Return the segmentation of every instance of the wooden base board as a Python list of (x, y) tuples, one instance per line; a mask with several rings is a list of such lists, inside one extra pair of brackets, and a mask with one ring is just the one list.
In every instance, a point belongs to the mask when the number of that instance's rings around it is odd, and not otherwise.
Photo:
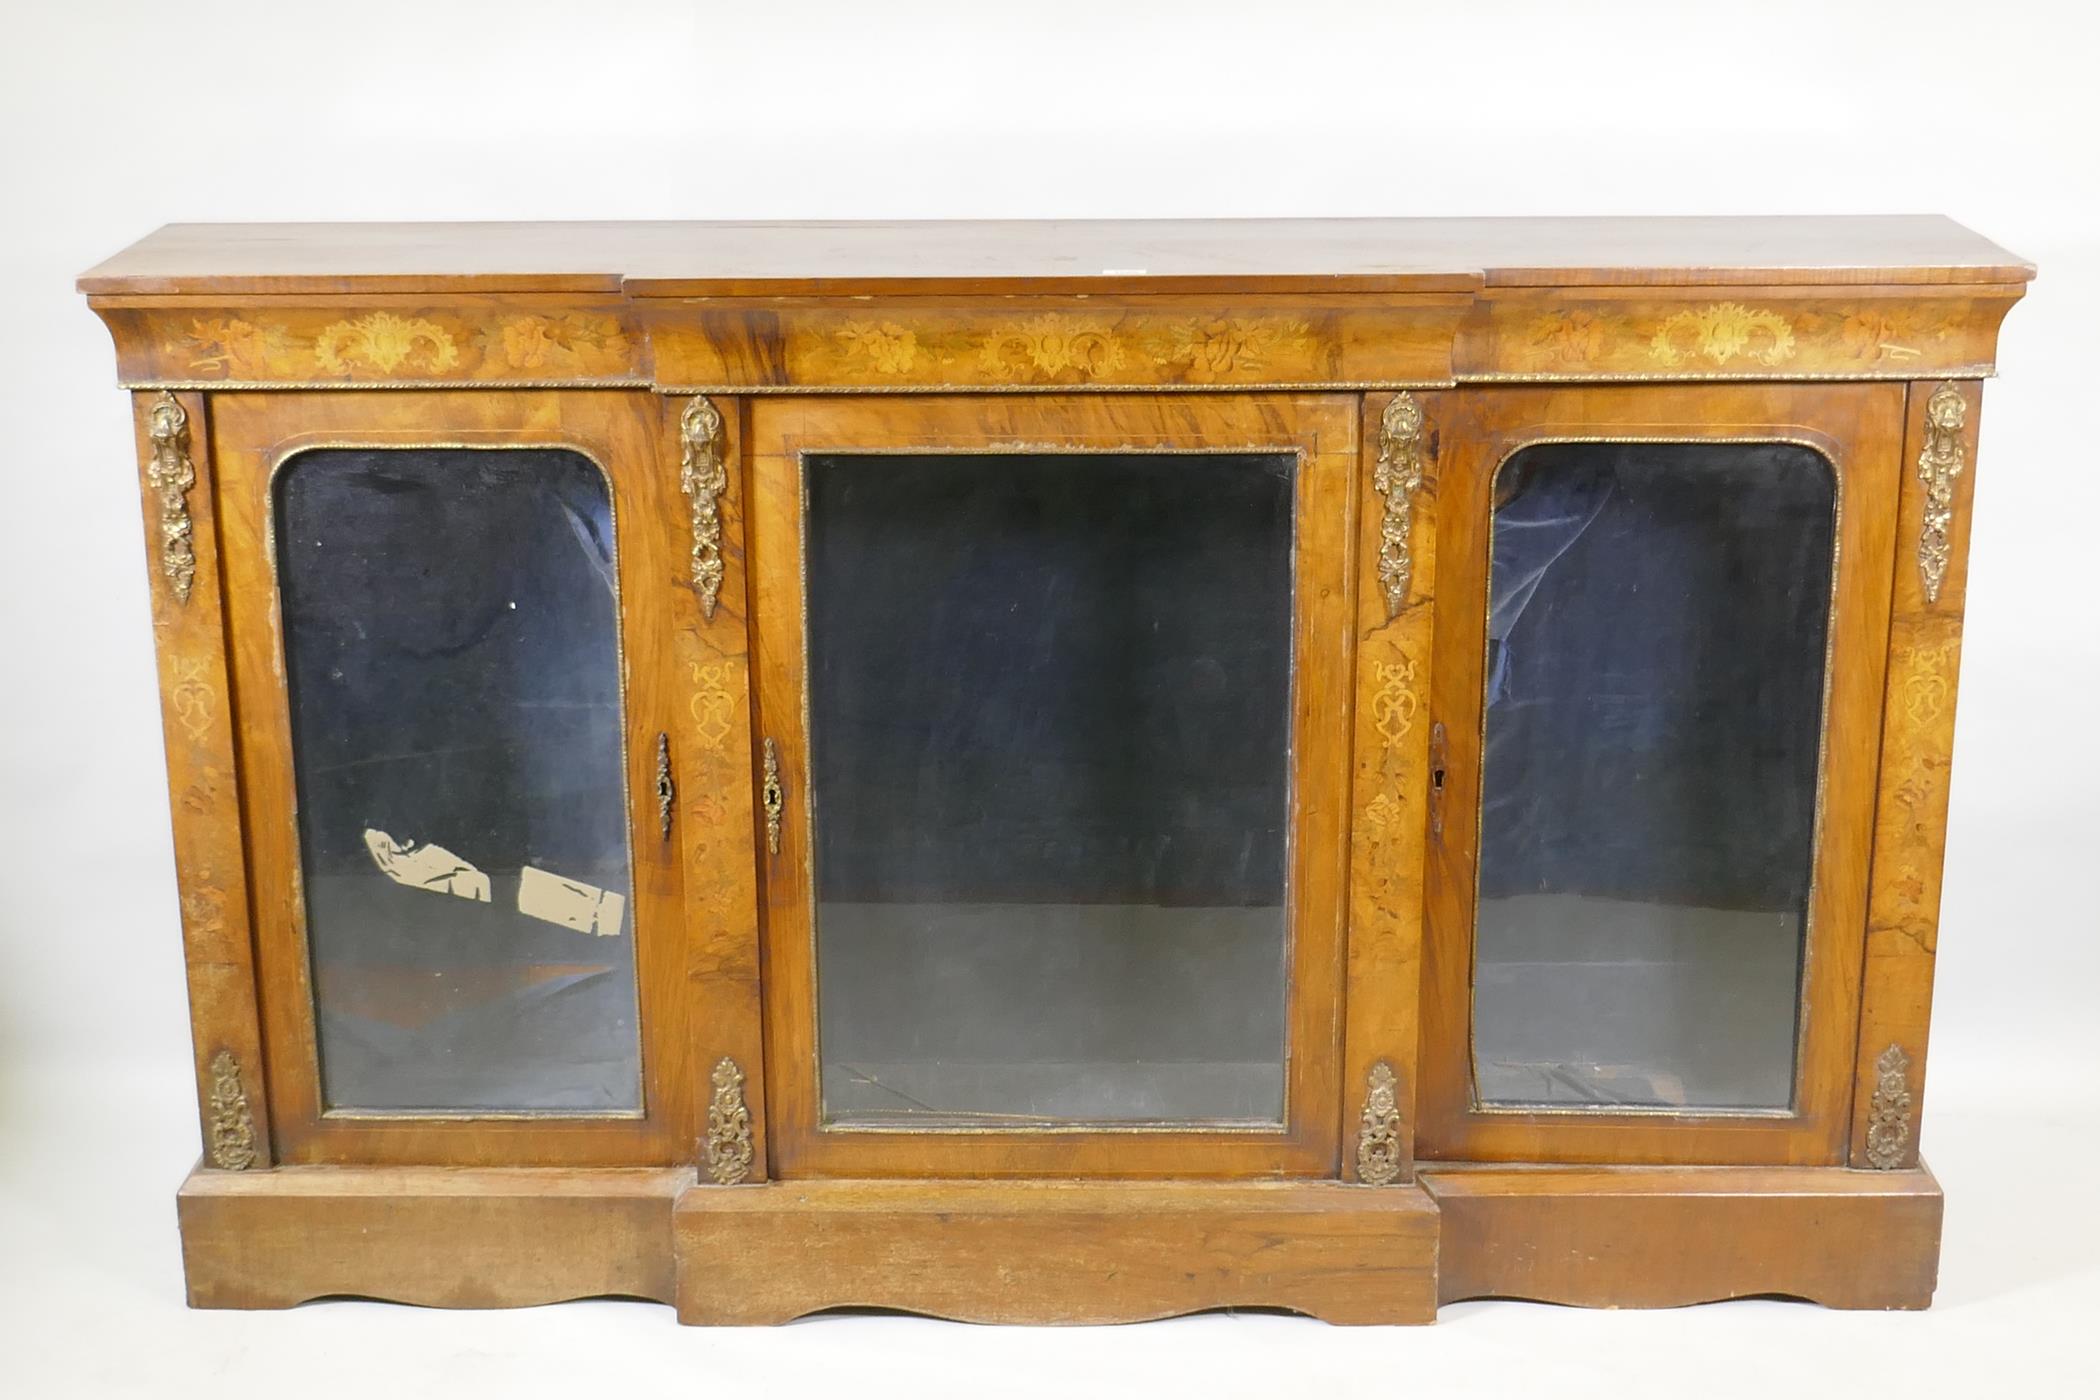
[(195, 1307), (260, 1309), (288, 1307), (319, 1296), (352, 1295), (441, 1307), (473, 1308), (523, 1306), (600, 1295), (620, 1295), (674, 1301), (671, 1213), (678, 1194), (695, 1180), (692, 1169), (496, 1169), (312, 1167), (236, 1173), (197, 1168), (184, 1183), (177, 1197), (189, 1301)]
[(1225, 1307), (1280, 1307), (1338, 1323), (1427, 1323), (1435, 1313), (1438, 1233), (1435, 1207), (1416, 1186), (1373, 1188), (1329, 1182), (1181, 1182), (803, 1181), (725, 1188), (698, 1186), (680, 1196), (675, 1215), (679, 1320), (699, 1324), (771, 1324), (835, 1306), (875, 1306), (975, 1322), (1062, 1324), (1128, 1322)]
[(177, 1197), (190, 1302), (196, 1307), (283, 1308), (317, 1296), (350, 1295), (445, 1307), (508, 1307), (611, 1294), (675, 1302), (682, 1322), (726, 1324), (775, 1323), (831, 1307), (879, 1306), (974, 1322), (1115, 1323), (1231, 1306), (1284, 1308), (1339, 1323), (1430, 1322), (1438, 1303), (1495, 1296), (1604, 1307), (1659, 1307), (1757, 1295), (1795, 1296), (1838, 1308), (1923, 1309), (1935, 1287), (1943, 1198), (1929, 1171), (1870, 1172), (1833, 1168), (1664, 1168), (1424, 1164), (1418, 1186), (1371, 1188), (1328, 1182), (1155, 1182), (803, 1181), (724, 1188), (697, 1185), (691, 1169), (290, 1168), (253, 1172), (193, 1171)]
[(1927, 1169), (1887, 1172), (1827, 1168), (1515, 1167), (1422, 1164), (1419, 1177), (1441, 1212), (1440, 1301), (1504, 1296), (1586, 1306), (1652, 1308), (1761, 1295), (1784, 1295), (1845, 1309), (1922, 1309), (1929, 1305), (1936, 1283), (1942, 1215), (1942, 1191)]

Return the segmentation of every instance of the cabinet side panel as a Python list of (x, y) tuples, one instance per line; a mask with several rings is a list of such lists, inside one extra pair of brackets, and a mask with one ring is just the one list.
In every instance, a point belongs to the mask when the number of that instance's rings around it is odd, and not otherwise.
[[(1877, 795), (1850, 1153), (1854, 1167), (1907, 1168), (1918, 1163), (1918, 1134), (1936, 948), (1981, 389), (1979, 384), (1919, 382), (1910, 385), (1905, 434), (1879, 787)], [(1928, 527), (1935, 481), (1952, 516), (1939, 528)]]
[(150, 590), (199, 1103), (207, 1166), (268, 1167), (272, 1162), (250, 929), (247, 877), (224, 628), (215, 492), (204, 395), (137, 393), (133, 402), (148, 550)]
[[(1431, 786), (1428, 695), (1431, 633), (1435, 604), (1437, 395), (1417, 395), (1418, 416), (1400, 412), (1415, 428), (1411, 439), (1382, 431), (1381, 422), (1403, 396), (1370, 396), (1365, 401), (1358, 487), (1357, 646), (1344, 1079), (1343, 1180), (1362, 1180), (1363, 1160), (1380, 1133), (1377, 1110), (1367, 1107), (1373, 1077), (1381, 1063), (1393, 1072), (1399, 1180), (1412, 1177), (1420, 995), (1423, 876)], [(1405, 457), (1394, 474), (1380, 472), (1381, 450)], [(1409, 488), (1415, 464), (1421, 467), (1420, 485)]]

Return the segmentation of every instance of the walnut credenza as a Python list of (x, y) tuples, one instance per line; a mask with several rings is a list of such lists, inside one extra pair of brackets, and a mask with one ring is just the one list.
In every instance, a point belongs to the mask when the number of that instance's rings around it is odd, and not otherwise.
[(1981, 381), (2031, 267), (1943, 219), (1185, 222), (1181, 223), (171, 226), (81, 277), (133, 397), (205, 1154), (178, 1197), (191, 1301), (266, 1308), (331, 1294), (486, 1307), (611, 1293), (664, 1300), (689, 1322), (770, 1322), (848, 1304), (1002, 1321), (1105, 1321), (1271, 1305), (1341, 1322), (1429, 1321), (1440, 1302), (1488, 1295), (1642, 1307), (1778, 1293), (1843, 1307), (1924, 1307), (1935, 1288), (1942, 1196), (1917, 1154)]

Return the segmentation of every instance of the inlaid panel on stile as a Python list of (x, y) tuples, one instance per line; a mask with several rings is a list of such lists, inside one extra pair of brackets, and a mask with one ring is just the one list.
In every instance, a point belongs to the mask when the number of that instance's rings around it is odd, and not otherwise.
[(80, 277), (133, 397), (204, 1157), (180, 1192), (186, 1279), (197, 1306), (274, 1307), (340, 1293), (461, 1307), (615, 1294), (659, 1298), (690, 1323), (758, 1323), (865, 1305), (985, 1321), (1105, 1323), (1220, 1307), (1281, 1306), (1338, 1322), (1428, 1321), (1441, 1301), (1494, 1295), (1621, 1307), (1783, 1293), (1842, 1307), (1924, 1307), (1935, 1289), (1942, 1199), (1918, 1152), (1981, 385), (2033, 267), (1942, 217), (168, 226)]

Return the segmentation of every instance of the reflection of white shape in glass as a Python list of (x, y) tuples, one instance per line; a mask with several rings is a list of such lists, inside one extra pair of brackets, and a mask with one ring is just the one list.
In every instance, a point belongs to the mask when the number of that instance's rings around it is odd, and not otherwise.
[(363, 837), (378, 869), (396, 884), (448, 894), (482, 903), (492, 902), (489, 876), (445, 848), (430, 844), (399, 843), (387, 833), (367, 828)]
[(625, 896), (526, 865), (520, 872), (518, 906), (521, 913), (578, 931), (605, 937), (616, 936), (621, 932)]

